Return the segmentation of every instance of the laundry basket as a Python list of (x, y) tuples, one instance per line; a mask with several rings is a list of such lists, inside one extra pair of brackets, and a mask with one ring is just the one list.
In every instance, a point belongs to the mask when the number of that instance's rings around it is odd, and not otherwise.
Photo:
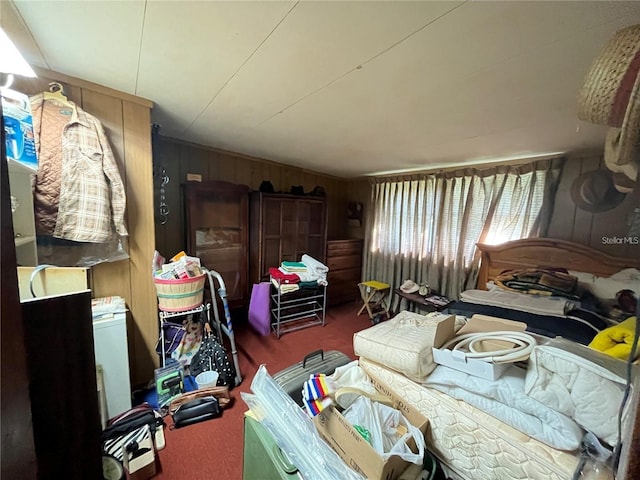
[(206, 278), (206, 273), (197, 276), (183, 279), (169, 279), (153, 278), (157, 292), (158, 302), (159, 309), (168, 312), (178, 312), (185, 311), (201, 306), (203, 299), (204, 286)]

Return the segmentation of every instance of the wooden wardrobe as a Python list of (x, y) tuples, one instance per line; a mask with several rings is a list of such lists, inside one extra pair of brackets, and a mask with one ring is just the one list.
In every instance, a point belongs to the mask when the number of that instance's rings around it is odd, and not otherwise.
[(307, 254), (319, 261), (324, 263), (326, 259), (327, 225), (327, 212), (326, 199), (322, 197), (256, 192), (252, 192), (250, 198), (250, 282), (257, 283), (269, 280), (269, 267), (279, 267), (282, 261), (300, 261), (303, 254)]

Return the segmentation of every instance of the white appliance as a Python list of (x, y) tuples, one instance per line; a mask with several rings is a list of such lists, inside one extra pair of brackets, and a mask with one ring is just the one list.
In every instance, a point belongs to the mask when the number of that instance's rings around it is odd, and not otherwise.
[(131, 408), (131, 392), (129, 372), (129, 361), (126, 322), (126, 312), (109, 314), (93, 319), (94, 344), (96, 364), (102, 365), (104, 388), (106, 394), (107, 412), (107, 417), (111, 418)]

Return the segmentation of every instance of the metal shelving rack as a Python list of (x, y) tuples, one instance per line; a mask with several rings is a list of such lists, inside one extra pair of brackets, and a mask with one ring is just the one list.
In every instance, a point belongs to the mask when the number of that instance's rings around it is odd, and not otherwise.
[(317, 325), (324, 326), (325, 322), (326, 300), (326, 286), (321, 286), (311, 289), (303, 289), (293, 292), (282, 294), (280, 288), (278, 288), (272, 283), (271, 293), (272, 305), (271, 312), (273, 317), (272, 328), (278, 338), (285, 333)]
[(165, 334), (164, 323), (167, 319), (172, 318), (181, 317), (189, 315), (195, 315), (207, 311), (206, 318), (208, 322), (210, 317), (209, 312), (210, 305), (207, 303), (199, 306), (193, 309), (185, 311), (175, 312), (170, 312), (161, 310), (159, 311), (160, 327), (160, 339), (162, 362), (163, 368), (166, 364), (165, 339)]
[[(204, 303), (195, 308), (185, 311), (171, 312), (159, 310), (160, 334), (162, 365), (164, 368), (166, 361), (164, 323), (168, 318), (178, 317), (205, 312), (205, 321), (211, 326), (215, 327), (218, 340), (222, 343), (223, 333), (228, 337), (231, 348), (231, 352), (236, 372), (235, 385), (240, 385), (242, 378), (231, 317), (227, 299), (226, 286), (222, 277), (217, 271), (211, 270), (204, 268), (208, 278), (212, 298), (210, 302)], [(223, 306), (224, 324), (219, 314), (217, 302), (215, 296), (216, 291), (220, 298)], [(210, 314), (213, 310), (213, 322)], [(216, 281), (219, 287), (216, 290)]]

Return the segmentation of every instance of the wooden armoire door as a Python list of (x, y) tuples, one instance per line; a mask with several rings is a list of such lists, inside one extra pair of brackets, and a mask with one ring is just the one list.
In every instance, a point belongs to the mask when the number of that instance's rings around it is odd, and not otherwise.
[(325, 198), (300, 196), (285, 194), (272, 194), (253, 192), (251, 196), (251, 232), (250, 236), (251, 254), (251, 282), (257, 283), (269, 279), (268, 268), (279, 267), (282, 261), (300, 261), (303, 254), (307, 254), (324, 263), (326, 254), (327, 214)]
[(248, 206), (249, 186), (219, 181), (207, 181), (203, 182), (188, 182), (184, 185), (186, 213), (186, 235), (187, 253), (191, 256), (199, 257), (203, 265), (210, 270), (215, 270), (221, 275), (226, 285), (229, 307), (233, 308), (242, 307), (248, 304)]

